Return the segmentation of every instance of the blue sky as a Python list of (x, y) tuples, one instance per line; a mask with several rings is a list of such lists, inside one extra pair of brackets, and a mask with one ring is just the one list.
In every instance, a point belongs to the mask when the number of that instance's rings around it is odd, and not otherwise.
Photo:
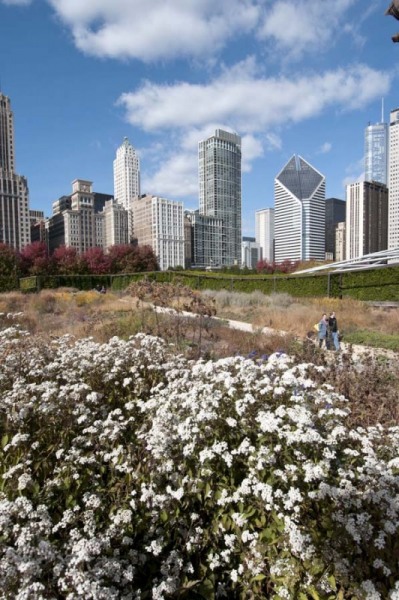
[(113, 193), (112, 163), (118, 146), (126, 135), (141, 155), (142, 191), (184, 201), (185, 208), (198, 208), (197, 143), (221, 127), (239, 133), (243, 139), (243, 235), (254, 235), (255, 210), (273, 206), (274, 178), (294, 153), (300, 154), (326, 176), (327, 196), (344, 197), (345, 183), (362, 178), (365, 125), (381, 120), (381, 97), (385, 99), (386, 119), (399, 104), (399, 44), (392, 44), (391, 37), (399, 28), (399, 22), (383, 14), (391, 0), (186, 0), (0, 0), (0, 90), (11, 98), (16, 136), (16, 170), (28, 177), (31, 208), (43, 210), (49, 217), (53, 200), (71, 192), (71, 180), (78, 178), (93, 180), (95, 192)]

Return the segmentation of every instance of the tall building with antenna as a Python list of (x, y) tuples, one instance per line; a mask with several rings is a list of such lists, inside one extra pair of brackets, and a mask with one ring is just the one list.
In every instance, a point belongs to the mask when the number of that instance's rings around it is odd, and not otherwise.
[(384, 120), (384, 103), (382, 99), (382, 103), (381, 122), (374, 124), (369, 124), (365, 130), (365, 181), (375, 181), (387, 185), (388, 183), (388, 125)]
[(15, 148), (13, 115), (9, 98), (0, 92), (0, 243), (5, 243), (17, 249), (21, 249), (30, 243), (29, 191), (26, 178), (15, 173)]

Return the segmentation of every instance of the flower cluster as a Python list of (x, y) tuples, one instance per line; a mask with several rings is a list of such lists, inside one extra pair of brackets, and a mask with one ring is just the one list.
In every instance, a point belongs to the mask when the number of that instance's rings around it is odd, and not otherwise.
[(0, 577), (2, 598), (132, 599), (185, 597), (228, 598), (252, 597), (281, 599), (354, 597), (361, 599), (399, 599), (399, 428), (349, 429), (345, 423), (350, 410), (346, 399), (327, 386), (316, 385), (311, 378), (312, 365), (295, 363), (285, 354), (277, 353), (260, 362), (237, 356), (217, 361), (190, 361), (172, 354), (167, 344), (152, 336), (136, 335), (125, 342), (115, 337), (105, 344), (65, 337), (48, 343), (23, 334), (16, 326), (0, 331)]

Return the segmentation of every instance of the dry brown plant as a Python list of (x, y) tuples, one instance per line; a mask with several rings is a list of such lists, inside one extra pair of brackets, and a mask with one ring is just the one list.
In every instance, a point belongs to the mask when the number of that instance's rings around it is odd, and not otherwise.
[(340, 329), (347, 332), (363, 329), (386, 333), (398, 332), (399, 328), (399, 310), (389, 311), (383, 308), (378, 308), (367, 303), (351, 299), (323, 298), (291, 298), (285, 294), (276, 294), (260, 296), (258, 292), (254, 292), (257, 301), (253, 303), (252, 294), (230, 293), (230, 299), (226, 298), (230, 292), (213, 292), (207, 291), (206, 295), (214, 298), (218, 316), (223, 318), (236, 319), (249, 322), (258, 327), (269, 327), (304, 337), (320, 319), (322, 314), (335, 311)]

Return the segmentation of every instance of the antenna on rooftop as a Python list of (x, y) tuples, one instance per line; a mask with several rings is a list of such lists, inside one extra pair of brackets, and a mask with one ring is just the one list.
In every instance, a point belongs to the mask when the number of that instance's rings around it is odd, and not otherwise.
[(381, 119), (381, 123), (384, 123), (384, 98), (382, 98), (382, 108)]

